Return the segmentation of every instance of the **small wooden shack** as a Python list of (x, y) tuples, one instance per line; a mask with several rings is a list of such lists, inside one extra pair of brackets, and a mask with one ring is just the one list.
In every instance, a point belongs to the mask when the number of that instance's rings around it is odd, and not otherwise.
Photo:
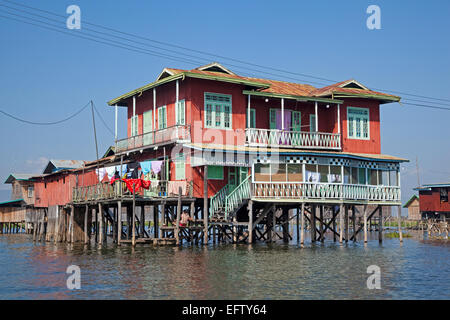
[(421, 220), (422, 217), (420, 211), (420, 205), (419, 198), (418, 196), (414, 194), (405, 204), (403, 207), (408, 209), (408, 219), (411, 220)]

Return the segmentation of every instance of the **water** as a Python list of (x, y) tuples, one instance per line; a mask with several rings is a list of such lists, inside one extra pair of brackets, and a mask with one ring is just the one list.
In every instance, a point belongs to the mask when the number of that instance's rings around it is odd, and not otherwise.
[[(401, 246), (398, 239), (386, 239), (381, 246), (374, 239), (365, 246), (360, 242), (340, 246), (330, 241), (300, 248), (296, 243), (287, 244), (225, 245), (204, 247), (200, 246), (166, 247), (138, 246), (134, 249), (129, 246), (116, 247), (110, 244), (100, 250), (95, 246), (32, 243), (32, 236), (20, 234), (16, 235), (0, 235), (0, 299), (450, 299), (450, 245), (448, 241), (425, 241), (407, 238)], [(69, 265), (78, 265), (81, 269), (81, 290), (70, 290), (65, 286), (68, 275), (64, 272)], [(381, 290), (367, 290), (366, 282), (369, 275), (366, 271), (369, 265), (378, 265), (381, 269)]]

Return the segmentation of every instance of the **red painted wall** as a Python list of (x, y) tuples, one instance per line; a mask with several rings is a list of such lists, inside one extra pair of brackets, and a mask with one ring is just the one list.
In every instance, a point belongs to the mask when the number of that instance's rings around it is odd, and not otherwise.
[[(362, 99), (346, 99), (341, 107), (340, 113), (342, 121), (342, 127), (343, 136), (342, 138), (343, 152), (363, 153), (374, 154), (381, 154), (380, 122), (379, 102), (374, 100)], [(369, 108), (370, 130), (370, 140), (348, 139), (347, 120), (347, 106)]]
[(78, 176), (78, 186), (87, 186), (97, 184), (98, 180), (94, 169), (84, 173), (80, 172), (62, 173), (45, 177), (41, 180), (35, 182), (35, 207), (46, 207), (56, 205), (66, 205), (72, 201), (72, 196), (73, 188), (77, 186), (77, 174)]
[[(434, 188), (430, 191), (419, 191), (420, 211), (423, 212), (427, 211), (434, 212), (450, 212), (450, 202), (440, 202), (440, 193), (439, 188)], [(450, 188), (447, 188), (448, 195), (450, 200)]]

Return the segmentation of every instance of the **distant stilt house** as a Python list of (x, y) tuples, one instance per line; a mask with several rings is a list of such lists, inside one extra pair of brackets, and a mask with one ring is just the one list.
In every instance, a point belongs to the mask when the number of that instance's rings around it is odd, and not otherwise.
[(420, 211), (419, 202), (419, 196), (415, 195), (413, 195), (405, 204), (403, 207), (408, 209), (408, 219), (413, 220), (421, 220), (422, 218)]
[(450, 192), (450, 183), (443, 183), (439, 184), (431, 184), (423, 185), (414, 189), (414, 190), (419, 191), (420, 213), (423, 218), (448, 219), (450, 218), (450, 204), (449, 200)]
[(6, 179), (5, 184), (11, 184), (12, 189), (11, 192), (11, 199), (12, 200), (0, 203), (0, 233), (15, 233), (23, 230), (27, 232), (31, 227), (30, 223), (32, 214), (34, 210), (34, 204), (35, 196), (33, 174), (21, 174), (13, 173)]

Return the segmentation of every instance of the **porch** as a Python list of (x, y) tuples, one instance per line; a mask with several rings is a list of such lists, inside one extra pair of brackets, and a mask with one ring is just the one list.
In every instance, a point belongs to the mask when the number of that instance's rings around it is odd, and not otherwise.
[(116, 141), (116, 153), (131, 151), (136, 149), (145, 148), (167, 144), (179, 142), (191, 142), (191, 131), (189, 125), (176, 125), (171, 127), (155, 130), (138, 135), (132, 136), (122, 139)]

